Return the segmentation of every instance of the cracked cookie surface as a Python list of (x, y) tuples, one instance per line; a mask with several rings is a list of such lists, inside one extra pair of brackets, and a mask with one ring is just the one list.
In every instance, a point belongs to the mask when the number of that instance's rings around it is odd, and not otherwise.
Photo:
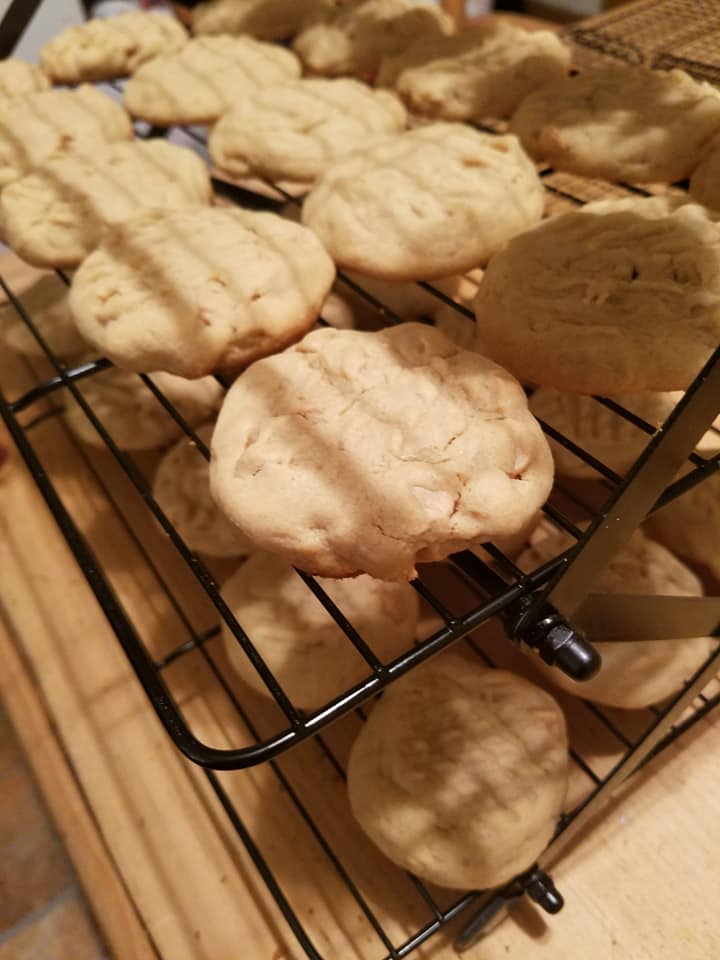
[(524, 392), (508, 373), (477, 354), (461, 349), (432, 327), (410, 322), (378, 333), (326, 330), (312, 332), (293, 348), (253, 365), (232, 385), (221, 412), (212, 441), (211, 486), (216, 501), (246, 539), (319, 576), (344, 577), (364, 572), (383, 580), (407, 580), (415, 576), (415, 563), (442, 559), (458, 549), (520, 530), (545, 501), (552, 483), (552, 458), (541, 429), (529, 413)]

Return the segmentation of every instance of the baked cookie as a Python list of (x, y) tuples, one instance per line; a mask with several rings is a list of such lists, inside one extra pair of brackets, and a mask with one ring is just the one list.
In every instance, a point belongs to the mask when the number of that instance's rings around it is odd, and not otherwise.
[(555, 217), (512, 239), (506, 249), (491, 259), (475, 301), (478, 330), (478, 348), (525, 382), (577, 393), (610, 395), (643, 391), (685, 390), (720, 341), (720, 234), (703, 207), (693, 204), (677, 206), (661, 197), (601, 201), (586, 205), (582, 210)]
[(188, 39), (186, 31), (174, 17), (139, 11), (133, 11), (108, 18), (93, 18), (80, 25), (68, 27), (53, 37), (41, 50), (40, 59), (44, 70), (55, 83), (76, 84), (84, 81), (95, 82), (127, 76), (135, 71), (142, 63), (160, 54), (166, 55), (183, 47)]
[(713, 142), (700, 163), (694, 170), (690, 178), (689, 191), (695, 201), (714, 211), (720, 211), (720, 138), (716, 138)]
[[(60, 358), (70, 358), (78, 356), (87, 350), (87, 345), (76, 329), (68, 305), (68, 287), (56, 274), (48, 274), (40, 277), (19, 296), (19, 301), (34, 323), (40, 334), (47, 342), (54, 355)], [(45, 357), (45, 353), (30, 329), (11, 303), (7, 301), (0, 304), (0, 324), (4, 341), (13, 351), (34, 358)]]
[(347, 774), (350, 806), (362, 829), (391, 861), (423, 879), (452, 889), (486, 889), (505, 883), (532, 865), (551, 839), (563, 809), (569, 774), (568, 747), (564, 717), (553, 697), (524, 679), (503, 670), (488, 670), (454, 654), (444, 654), (396, 682), (377, 703), (351, 749)]
[(111, 229), (94, 252), (85, 259), (72, 281), (70, 306), (82, 336), (123, 369), (138, 371), (163, 370), (193, 379), (215, 371), (234, 371), (299, 339), (314, 323), (335, 277), (333, 264), (312, 232), (275, 214), (252, 212), (232, 207), (199, 208), (175, 211), (149, 211)]
[(15, 97), (47, 89), (50, 85), (50, 81), (41, 68), (34, 64), (15, 58), (0, 59), (0, 101), (5, 98)]
[(379, 140), (330, 166), (304, 201), (301, 220), (318, 235), (338, 265), (372, 276), (398, 280), (430, 279), (460, 273), (484, 263), (516, 234), (541, 220), (545, 194), (533, 165), (514, 137), (487, 134), (461, 124), (437, 123)]
[(511, 120), (510, 129), (518, 135), (531, 156), (548, 163), (557, 169), (592, 177), (634, 182), (657, 181), (670, 183), (687, 178), (697, 164), (703, 147), (720, 129), (720, 94), (710, 83), (698, 82), (682, 70), (656, 71), (641, 67), (618, 64), (588, 71), (547, 85), (529, 95), (520, 105)]
[(649, 534), (690, 564), (709, 570), (715, 579), (720, 581), (720, 476), (716, 473), (694, 487), (648, 518), (645, 525)]
[(299, 62), (292, 52), (277, 45), (263, 43), (247, 36), (236, 37), (221, 35), (199, 37), (190, 41), (178, 52), (157, 57), (141, 66), (128, 81), (124, 93), (125, 106), (133, 116), (158, 125), (213, 123), (227, 110), (257, 87), (261, 87), (299, 77), (301, 70)]
[(479, 355), (458, 348), (432, 327), (408, 322), (377, 333), (325, 329), (310, 333), (295, 347), (251, 366), (238, 378), (227, 394), (212, 440), (211, 489), (219, 506), (249, 542), (319, 576), (348, 577), (363, 572), (384, 580), (408, 580), (415, 576), (415, 563), (439, 560), (469, 545), (516, 532), (543, 505), (552, 485), (551, 453), (539, 427), (528, 411), (526, 397), (514, 378)]
[(508, 117), (526, 96), (545, 84), (562, 79), (568, 73), (571, 58), (570, 51), (554, 32), (545, 30), (527, 31), (500, 20), (456, 35), (435, 37), (413, 44), (401, 53), (383, 60), (377, 78), (378, 86), (394, 88), (411, 111), (423, 115), (451, 120), (482, 120)]
[(4, 102), (0, 111), (0, 189), (61, 152), (69, 150), (93, 150), (100, 144), (131, 140), (133, 136), (133, 128), (127, 113), (111, 99), (88, 85), (83, 85), (74, 90), (44, 90)]
[[(316, 710), (370, 675), (371, 669), (345, 634), (289, 564), (269, 554), (260, 553), (252, 556), (222, 587), (223, 598), (294, 705), (306, 711)], [(318, 580), (319, 584), (379, 659), (386, 663), (412, 648), (418, 616), (418, 596), (409, 584), (381, 582), (366, 575), (349, 580)], [(223, 639), (230, 662), (246, 684), (259, 693), (269, 696), (267, 688), (228, 628), (223, 623)]]
[[(153, 495), (185, 542), (192, 550), (209, 556), (222, 558), (243, 557), (249, 550), (241, 544), (235, 529), (215, 506), (210, 496), (209, 485), (209, 463), (188, 437), (183, 436), (164, 456), (157, 468), (153, 484)], [(205, 424), (194, 431), (201, 441), (209, 445), (213, 429), (212, 424)]]
[[(182, 436), (182, 429), (164, 408), (139, 375), (111, 368), (82, 381), (79, 388), (84, 398), (120, 449), (132, 451), (160, 448)], [(151, 380), (184, 419), (193, 427), (212, 418), (222, 401), (223, 389), (212, 376), (192, 381), (161, 372), (152, 374)], [(74, 399), (67, 393), (64, 414), (66, 422), (76, 436), (86, 444), (104, 449), (106, 445)]]
[(325, 76), (353, 75), (369, 81), (375, 76), (383, 57), (399, 53), (412, 43), (420, 39), (446, 35), (454, 31), (454, 21), (436, 5), (429, 3), (417, 3), (412, 0), (357, 0), (342, 6), (300, 32), (293, 42), (293, 48), (309, 72)]
[(315, 78), (276, 85), (251, 91), (224, 114), (212, 130), (209, 141), (210, 156), (219, 168), (234, 177), (261, 176), (298, 182), (313, 182), (331, 163), (365, 145), (374, 136), (399, 132), (406, 126), (406, 111), (395, 95), (386, 91), (376, 91), (355, 80)]
[[(538, 388), (529, 399), (529, 407), (534, 416), (558, 430), (563, 435), (619, 474), (624, 475), (647, 446), (651, 437), (631, 422), (590, 397), (560, 392), (545, 388)], [(661, 427), (683, 396), (682, 390), (662, 393), (640, 393), (611, 397), (615, 402), (654, 426)], [(557, 472), (565, 476), (580, 479), (599, 479), (598, 471), (548, 436)], [(720, 433), (710, 429), (696, 447), (699, 453), (710, 455), (720, 452)], [(716, 424), (720, 431), (720, 417)]]
[[(576, 682), (557, 669), (546, 666), (538, 657), (532, 662), (559, 687), (577, 696), (614, 707), (633, 709), (650, 706), (673, 694), (694, 672), (708, 656), (716, 643), (711, 637), (675, 640), (621, 641), (596, 642), (596, 647), (602, 658), (602, 666), (598, 674), (588, 681)], [(680, 596), (700, 596), (704, 593), (699, 579), (669, 551), (637, 530), (626, 546), (615, 555), (591, 587), (592, 593)], [(519, 568), (529, 572), (557, 556), (576, 542), (563, 533), (547, 534), (547, 528), (539, 528), (533, 544), (518, 559)]]
[(249, 34), (260, 40), (271, 41), (283, 41), (294, 37), (308, 21), (316, 19), (332, 11), (339, 3), (332, 0), (239, 0), (210, 0), (196, 5), (192, 12), (192, 25), (194, 34)]
[(191, 150), (173, 145), (163, 140), (136, 140), (131, 142), (99, 145), (90, 153), (67, 153), (50, 160), (28, 175), (9, 184), (0, 195), (0, 210), (6, 243), (23, 259), (37, 266), (61, 268), (77, 266), (98, 244), (108, 229), (148, 209), (173, 210), (209, 204), (212, 198), (212, 188), (206, 163)]

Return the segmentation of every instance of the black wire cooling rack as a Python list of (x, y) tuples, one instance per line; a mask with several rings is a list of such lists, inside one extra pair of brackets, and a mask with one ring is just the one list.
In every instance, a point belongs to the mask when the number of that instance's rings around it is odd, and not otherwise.
[[(9, 400), (0, 390), (0, 414), (167, 732), (186, 756), (202, 766), (213, 791), (308, 958), (321, 957), (303, 918), (233, 801), (227, 779), (232, 771), (267, 761), (345, 892), (355, 902), (377, 946), (377, 958), (404, 958), (462, 912), (467, 917), (458, 941), (461, 947), (471, 944), (514, 899), (527, 894), (549, 912), (556, 912), (564, 902), (545, 870), (628, 776), (720, 704), (716, 675), (720, 666), (719, 647), (668, 704), (638, 713), (603, 709), (586, 701), (572, 701), (571, 759), (583, 785), (538, 863), (500, 891), (442, 898), (414, 877), (409, 879), (428, 919), (413, 935), (395, 943), (372, 904), (372, 896), (353, 876), (279, 760), (287, 749), (312, 737), (339, 778), (344, 779), (343, 766), (326, 727), (351, 714), (364, 720), (363, 705), (390, 683), (442, 649), (461, 641), (489, 666), (513, 664), (518, 645), (580, 677), (593, 667), (594, 650), (568, 620), (587, 601), (593, 577), (645, 516), (707, 478), (720, 468), (720, 454), (705, 458), (691, 449), (720, 409), (720, 349), (713, 356), (661, 430), (605, 397), (595, 399), (648, 437), (648, 446), (631, 470), (623, 477), (544, 422), (547, 435), (586, 463), (598, 477), (591, 499), (558, 483), (544, 511), (547, 521), (568, 534), (576, 545), (534, 571), (525, 574), (496, 544), (454, 555), (446, 564), (423, 567), (412, 585), (438, 626), (390, 663), (381, 663), (314, 578), (298, 573), (367, 664), (367, 677), (320, 709), (306, 715), (294, 705), (224, 602), (211, 569), (189, 549), (152, 494), (152, 482), (142, 458), (124, 451), (83, 395), (84, 380), (104, 377), (110, 365), (104, 358), (68, 366), (55, 355), (3, 276), (0, 285), (42, 349), (49, 368), (26, 393)], [(147, 548), (142, 534), (126, 518), (122, 502), (82, 446), (77, 445), (77, 461), (93, 471), (111, 509), (126, 527), (182, 626), (182, 635), (159, 655), (128, 613), (112, 573), (105, 570), (60, 495), (32, 431), (70, 403), (79, 405), (123, 477), (170, 540), (190, 574), (194, 590), (209, 602), (216, 620), (223, 620), (260, 674), (276, 706), (274, 729), (258, 722), (218, 652), (218, 625), (198, 631), (185, 594), (175, 591)], [(216, 691), (237, 718), (237, 743), (220, 747), (206, 743), (196, 729), (173, 679), (175, 666), (199, 657), (209, 672)], [(550, 205), (561, 211), (597, 198), (647, 192), (630, 185), (611, 185), (545, 170), (540, 171)], [(266, 184), (277, 199), (216, 179), (216, 192), (234, 203), (281, 211), (296, 201), (274, 184)], [(206, 446), (150, 377), (142, 375), (144, 386), (202, 456), (209, 456)], [(720, 600), (712, 597), (695, 599), (687, 610), (697, 635), (714, 633), (720, 618)], [(354, 280), (340, 274), (337, 290), (350, 288), (374, 313), (377, 324), (395, 323), (402, 319)], [(585, 48), (615, 56), (616, 38), (593, 26), (570, 32)], [(599, 764), (583, 748), (588, 727), (607, 740), (612, 763)], [(494, 617), (502, 617), (508, 638), (490, 647), (479, 629)], [(467, 321), (473, 313), (428, 283), (421, 286)], [(662, 628), (647, 602), (645, 623), (661, 637)], [(636, 6), (643, 13), (669, 5), (641, 3)], [(684, 461), (687, 469), (680, 480), (673, 480)]]

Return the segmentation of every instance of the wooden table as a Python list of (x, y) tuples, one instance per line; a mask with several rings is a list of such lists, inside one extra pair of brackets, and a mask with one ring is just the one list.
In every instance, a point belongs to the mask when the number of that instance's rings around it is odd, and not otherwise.
[[(5, 437), (0, 437), (5, 462), (0, 475), (0, 689), (105, 935), (118, 960), (301, 960), (299, 950), (200, 771), (177, 754), (150, 708), (120, 648), (26, 470)], [(633, 779), (553, 871), (567, 902), (564, 912), (548, 921), (527, 903), (467, 955), (476, 960), (576, 960), (709, 960), (720, 955), (720, 763), (720, 717), (710, 717)], [(60, 418), (52, 416), (30, 432), (67, 506), (109, 573), (124, 604), (155, 650), (177, 643), (182, 629), (129, 532), (136, 522), (159, 569), (175, 589), (190, 597), (193, 587), (169, 544), (148, 520), (106, 453), (94, 453), (82, 461)], [(258, 838), (327, 960), (382, 957), (381, 950), (267, 767), (225, 775), (222, 781)], [(426, 920), (407, 882), (364, 839), (349, 815), (343, 783), (312, 742), (286, 755), (279, 764), (322, 824), (353, 876), (393, 936), (399, 940)], [(194, 723), (219, 746), (237, 733), (226, 706), (208, 695), (207, 667), (186, 657), (173, 680)], [(34, 379), (26, 361), (0, 350), (0, 377), (7, 396), (18, 396)], [(326, 737), (342, 759), (354, 734), (354, 717), (331, 728)], [(455, 956), (449, 937), (441, 934), (416, 955), (441, 960)], [(94, 468), (130, 519), (126, 528), (110, 510)], [(197, 629), (209, 626), (213, 612), (193, 598), (190, 609)], [(7, 256), (0, 269), (22, 285), (29, 270)], [(259, 725), (273, 722), (262, 703), (251, 704)], [(607, 767), (614, 757), (597, 757)]]

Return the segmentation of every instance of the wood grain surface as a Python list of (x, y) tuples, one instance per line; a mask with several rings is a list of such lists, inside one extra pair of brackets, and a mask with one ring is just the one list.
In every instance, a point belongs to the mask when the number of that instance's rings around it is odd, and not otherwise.
[[(3, 434), (0, 445), (11, 454), (0, 478), (0, 610), (5, 628), (0, 634), (1, 688), (114, 955), (122, 960), (301, 960), (301, 952), (224, 813), (204, 773), (177, 754), (147, 702), (120, 647), (19, 457)], [(710, 717), (633, 779), (557, 865), (553, 875), (568, 904), (559, 916), (547, 919), (526, 903), (466, 956), (472, 959), (708, 960), (720, 954), (718, 859), (720, 855), (720, 724)], [(119, 599), (154, 655), (161, 656), (188, 639), (188, 625), (200, 632), (215, 625), (214, 611), (109, 454), (79, 447), (56, 415), (35, 424), (28, 433), (65, 504), (108, 575)], [(272, 768), (267, 766), (218, 776), (322, 955), (329, 960), (380, 960), (387, 952)], [(394, 942), (398, 943), (430, 920), (430, 913), (408, 879), (375, 851), (350, 818), (340, 770), (360, 720), (354, 715), (328, 729), (322, 746), (312, 741), (282, 757), (277, 766)], [(166, 678), (196, 731), (215, 746), (247, 744), (254, 740), (212, 671), (228, 671), (218, 641), (212, 640), (166, 669)], [(564, 699), (576, 747), (601, 776), (623, 750), (583, 705)], [(8, 397), (20, 395), (36, 377), (25, 361), (0, 348), (0, 380)], [(229, 683), (262, 735), (278, 729), (279, 718), (267, 702)], [(450, 931), (441, 934), (412, 956), (445, 960), (454, 956)], [(516, 656), (495, 628), (478, 638), (502, 660)], [(629, 736), (649, 722), (647, 712), (620, 714), (612, 715)], [(0, 271), (21, 286), (30, 274), (17, 261), (5, 256)], [(578, 767), (573, 777), (572, 800), (581, 797), (590, 783)], [(138, 464), (150, 477), (155, 457), (142, 456)], [(173, 606), (167, 591), (181, 598), (183, 615)], [(26, 422), (42, 411), (42, 403), (22, 415)], [(450, 903), (454, 895), (433, 890), (441, 903)], [(214, 570), (220, 579), (232, 568), (221, 564)], [(530, 671), (528, 663), (512, 660), (514, 668)], [(73, 401), (58, 394), (54, 404)]]

